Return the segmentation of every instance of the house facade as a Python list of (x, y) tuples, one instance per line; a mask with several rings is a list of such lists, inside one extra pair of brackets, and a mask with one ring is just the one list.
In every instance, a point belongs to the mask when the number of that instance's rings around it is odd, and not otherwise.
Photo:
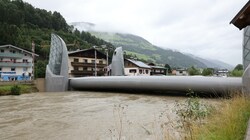
[(215, 70), (213, 75), (219, 77), (228, 77), (229, 73), (230, 72), (226, 69), (218, 69), (220, 70)]
[(164, 67), (155, 65), (154, 63), (150, 63), (148, 64), (151, 68), (151, 72), (150, 75), (167, 75), (167, 69)]
[[(69, 59), (68, 64), (69, 62), (69, 77), (75, 77), (94, 76), (103, 76), (107, 75), (107, 56), (101, 52), (93, 48), (92, 49), (80, 50), (75, 51), (71, 52), (68, 53)], [(95, 72), (95, 68), (96, 66), (96, 70)]]
[[(0, 48), (0, 77), (1, 81), (12, 81), (27, 80), (31, 80), (32, 75), (33, 71), (33, 54), (32, 52), (28, 51), (12, 45), (1, 45)], [(34, 54), (35, 56), (39, 56), (35, 54)]]
[(176, 76), (188, 76), (188, 70), (183, 68), (179, 68), (181, 69), (177, 69), (174, 71)]
[(151, 71), (151, 67), (144, 63), (143, 62), (130, 59), (124, 59), (124, 67), (125, 75), (130, 76), (150, 76)]

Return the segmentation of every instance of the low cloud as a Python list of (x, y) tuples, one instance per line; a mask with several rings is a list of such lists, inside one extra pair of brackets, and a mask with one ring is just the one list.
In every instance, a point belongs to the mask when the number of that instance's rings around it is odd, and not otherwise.
[(216, 59), (235, 65), (242, 62), (242, 49), (241, 45), (242, 41), (242, 32), (232, 25), (228, 24), (231, 20), (245, 4), (248, 0), (202, 0), (188, 0), (190, 1), (177, 0), (173, 1), (169, 0), (117, 0), (108, 0), (104, 1), (96, 0), (52, 0), (24, 0), (35, 6), (44, 9), (54, 11), (58, 11), (66, 18), (67, 22), (74, 22), (81, 21), (95, 23), (97, 29), (103, 31), (121, 32), (135, 34), (145, 38), (152, 43), (163, 48), (168, 48), (178, 50), (182, 52), (189, 53), (202, 57)]

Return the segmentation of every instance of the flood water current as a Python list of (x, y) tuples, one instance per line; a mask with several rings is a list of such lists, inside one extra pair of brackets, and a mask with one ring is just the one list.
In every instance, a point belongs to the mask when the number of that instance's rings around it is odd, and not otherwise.
[[(152, 140), (150, 139), (160, 140), (167, 136), (175, 139), (180, 139), (180, 135), (176, 128), (176, 119), (178, 118), (174, 110), (176, 103), (184, 101), (187, 97), (158, 96), (148, 95), (142, 95), (102, 92), (65, 92), (61, 93), (40, 93), (26, 94), (18, 96), (0, 96), (0, 139), (21, 140), (113, 140), (117, 139), (130, 140)], [(215, 99), (206, 99), (213, 103)]]

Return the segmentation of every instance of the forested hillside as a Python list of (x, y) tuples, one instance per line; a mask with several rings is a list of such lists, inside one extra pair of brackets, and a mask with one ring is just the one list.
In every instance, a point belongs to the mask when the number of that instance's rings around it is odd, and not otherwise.
[(53, 12), (42, 9), (36, 8), (29, 4), (20, 0), (0, 0), (0, 45), (11, 44), (16, 46), (27, 50), (31, 50), (31, 43), (33, 40), (36, 45), (35, 50), (39, 56), (36, 60), (36, 67), (39, 66), (36, 73), (36, 77), (44, 77), (45, 65), (47, 64), (49, 52), (50, 44), (50, 37), (51, 33), (55, 33), (62, 37), (66, 44), (67, 44), (68, 50), (82, 49), (89, 48), (95, 45), (97, 46), (104, 45), (108, 47), (112, 50), (114, 49), (113, 45), (101, 39), (99, 39), (87, 32), (75, 30), (73, 26), (68, 25), (63, 17), (60, 13), (55, 11)]
[(136, 57), (141, 60), (147, 62), (152, 62), (160, 64), (168, 64), (172, 67), (177, 68), (188, 68), (192, 66), (198, 67), (200, 68), (204, 68), (207, 66), (206, 65), (199, 61), (180, 52), (171, 50), (169, 49), (164, 49), (156, 46), (152, 44), (143, 38), (142, 37), (130, 34), (115, 33), (99, 32), (93, 31), (90, 33), (94, 35), (97, 37), (105, 40), (111, 43), (115, 46), (122, 46), (125, 51), (126, 51), (126, 55), (128, 55), (132, 57)]

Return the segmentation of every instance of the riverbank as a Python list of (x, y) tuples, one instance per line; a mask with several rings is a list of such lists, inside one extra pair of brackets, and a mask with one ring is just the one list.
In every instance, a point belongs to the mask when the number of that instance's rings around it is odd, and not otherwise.
[[(13, 83), (12, 84), (8, 84), (2, 85), (0, 87), (0, 96), (9, 95), (13, 95), (24, 94), (38, 92), (38, 90), (35, 85), (36, 84), (28, 83), (23, 83), (19, 84)], [(15, 89), (19, 90), (19, 93), (18, 94), (12, 93), (14, 92), (13, 89), (13, 87), (15, 91)]]
[(221, 100), (221, 104), (215, 108), (215, 109), (205, 120), (190, 124), (188, 138), (191, 139), (216, 140), (219, 139), (221, 140), (234, 139), (241, 139), (243, 140), (246, 136), (248, 124), (248, 122), (250, 115), (250, 102), (249, 97), (244, 95), (240, 93), (235, 93), (235, 94), (232, 98), (228, 99), (223, 99)]

